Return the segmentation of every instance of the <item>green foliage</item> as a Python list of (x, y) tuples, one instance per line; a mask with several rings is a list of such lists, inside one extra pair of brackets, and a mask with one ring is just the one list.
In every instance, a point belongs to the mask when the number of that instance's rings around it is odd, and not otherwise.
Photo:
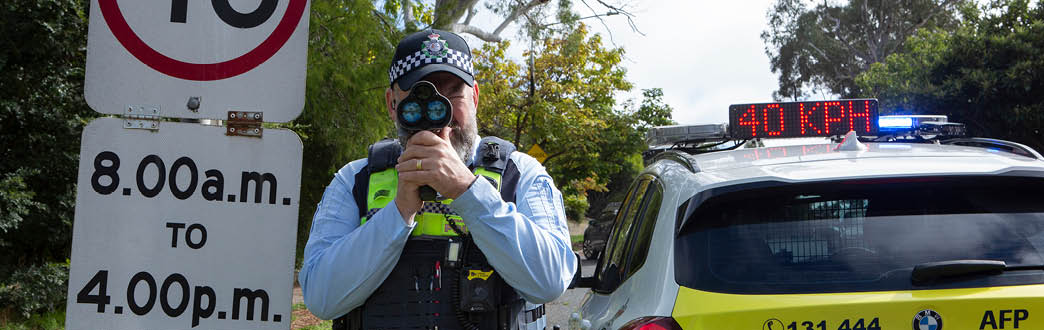
[(605, 192), (589, 192), (587, 198), (589, 205), (587, 212), (587, 217), (597, 218), (602, 214), (608, 204), (612, 202), (622, 202), (626, 195), (628, 188), (643, 168), (643, 159), (639, 153), (636, 153), (623, 160), (621, 170), (609, 177), (609, 181), (605, 186)]
[(854, 97), (860, 93), (854, 78), (873, 64), (882, 61), (889, 55), (901, 50), (906, 39), (920, 28), (952, 28), (958, 24), (959, 13), (972, 6), (972, 2), (963, 0), (855, 0), (838, 3), (823, 2), (810, 8), (804, 0), (778, 0), (768, 11), (769, 27), (761, 36), (766, 45), (766, 53), (770, 58), (772, 72), (779, 74), (779, 89), (773, 94), (776, 99), (802, 99), (811, 92), (824, 91), (846, 97)]
[(315, 325), (306, 326), (298, 329), (299, 330), (328, 330), (332, 328), (332, 325), (333, 321), (331, 320), (325, 320), (320, 323)]
[(68, 263), (50, 263), (42, 265), (37, 265), (14, 271), (7, 279), (0, 283), (0, 306), (7, 306), (0, 308), (0, 312), (6, 312), (1, 309), (8, 309), (26, 318), (36, 313), (42, 313), (63, 308), (66, 301), (66, 289), (68, 285), (69, 267)]
[(607, 192), (606, 184), (600, 183), (597, 178), (597, 174), (592, 173), (591, 176), (583, 178), (570, 180), (562, 189), (566, 211), (567, 219), (580, 222), (588, 210), (590, 205), (587, 198), (589, 192)]
[(0, 142), (4, 156), (0, 160), (0, 270), (0, 282), (4, 282), (11, 270), (68, 258), (75, 197), (80, 135), (85, 122), (95, 115), (82, 99), (86, 35), (86, 4), (79, 0), (33, 0), (29, 1), (7, 1), (0, 5), (0, 55)]
[(578, 222), (581, 221), (589, 206), (586, 197), (578, 194), (564, 194), (564, 202), (566, 210), (565, 209), (567, 219)]
[(66, 316), (63, 310), (54, 311), (31, 316), (27, 319), (18, 321), (5, 321), (0, 317), (0, 330), (63, 330)]
[(930, 76), (927, 70), (941, 64), (945, 54), (949, 52), (949, 32), (932, 29), (924, 29), (907, 39), (907, 48), (903, 53), (890, 56), (886, 61), (872, 65), (870, 69), (857, 78), (857, 82), (863, 91), (880, 99), (881, 113), (886, 114), (932, 113), (931, 105), (924, 101), (924, 97), (941, 98), (943, 94), (939, 87), (930, 83)]
[(39, 203), (33, 200), (35, 192), (29, 189), (25, 182), (25, 178), (38, 174), (39, 170), (24, 168), (19, 168), (12, 173), (7, 173), (0, 177), (0, 247), (6, 247), (12, 244), (6, 241), (4, 234), (17, 229), (27, 216), (30, 216), (31, 211), (45, 207)]
[(868, 95), (880, 98), (882, 108), (887, 111), (923, 114), (946, 114), (952, 121), (965, 123), (971, 135), (1007, 139), (1026, 144), (1039, 150), (1044, 150), (1044, 75), (1044, 21), (1044, 3), (1039, 2), (1032, 8), (1023, 0), (993, 2), (985, 6), (978, 16), (967, 19), (962, 27), (952, 30), (937, 30), (923, 31), (910, 38), (905, 52), (891, 56), (859, 77), (858, 82)]
[(297, 243), (299, 258), (307, 241), (313, 214), (325, 187), (330, 181), (334, 172), (349, 161), (365, 157), (367, 146), (392, 132), (392, 125), (384, 105), (384, 92), (388, 86), (387, 75), (391, 54), (402, 34), (394, 24), (397, 18), (398, 3), (386, 4), (381, 12), (371, 2), (363, 0), (316, 0), (311, 3), (308, 69), (306, 91), (306, 104), (302, 115), (293, 122), (304, 137), (304, 157)]
[(571, 243), (573, 244), (577, 244), (582, 243), (584, 239), (584, 235), (582, 234), (578, 234), (580, 235), (571, 235)]
[[(616, 145), (615, 152), (608, 152), (600, 155), (598, 162), (614, 163), (617, 167), (613, 168), (602, 191), (592, 191), (587, 194), (587, 199), (590, 205), (587, 211), (587, 216), (594, 217), (601, 214), (607, 204), (612, 201), (622, 201), (628, 187), (642, 169), (643, 163), (640, 153), (647, 148), (644, 139), (650, 127), (676, 124), (671, 118), (672, 107), (663, 103), (662, 98), (663, 94), (660, 88), (643, 90), (643, 99), (639, 109), (628, 112), (618, 124), (626, 127), (618, 130), (622, 134), (612, 137), (607, 137), (611, 144)], [(629, 104), (624, 108), (630, 108)]]
[[(533, 41), (532, 48), (524, 53), (525, 62), (519, 64), (505, 55), (509, 42), (487, 44), (474, 51), (476, 70), (481, 92), (478, 118), (480, 134), (500, 136), (513, 142), (522, 151), (537, 143), (549, 156), (543, 163), (556, 182), (568, 184), (563, 188), (568, 211), (577, 214), (570, 219), (580, 219), (587, 209), (587, 187), (598, 187), (601, 191), (616, 173), (632, 170), (625, 160), (645, 149), (644, 128), (670, 123), (670, 107), (662, 104), (662, 91), (655, 89), (644, 91), (645, 100), (637, 109), (633, 103), (616, 104), (615, 93), (631, 89), (631, 84), (625, 80), (625, 70), (620, 64), (624, 50), (604, 48), (600, 35), (589, 35), (586, 26), (577, 23), (576, 29), (554, 34), (550, 37)], [(595, 180), (593, 185), (582, 184), (588, 180)]]

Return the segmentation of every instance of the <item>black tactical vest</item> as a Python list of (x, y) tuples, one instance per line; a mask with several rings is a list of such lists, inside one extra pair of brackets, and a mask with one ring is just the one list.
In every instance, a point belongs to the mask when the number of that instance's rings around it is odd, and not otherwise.
[[(543, 307), (528, 311), (524, 310), (525, 302), (499, 275), (490, 265), (465, 230), (452, 221), (446, 221), (456, 235), (410, 235), (398, 262), (388, 276), (363, 305), (334, 320), (333, 330), (382, 329), (456, 330), (488, 329), (509, 330), (524, 329), (526, 324), (536, 321), (545, 313)], [(500, 174), (498, 180), (486, 176), (500, 190), (503, 201), (513, 202), (520, 174), (510, 156), (515, 149), (513, 144), (495, 137), (481, 139), (478, 155), (473, 163), (475, 167)], [(371, 208), (367, 201), (370, 192), (369, 181), (370, 175), (392, 169), (403, 149), (396, 140), (384, 140), (369, 147), (368, 166), (356, 175), (353, 195), (360, 210), (360, 218), (364, 219), (380, 208)], [(422, 208), (422, 213), (453, 214), (447, 205), (437, 202), (426, 202)], [(473, 168), (478, 173), (484, 172)]]

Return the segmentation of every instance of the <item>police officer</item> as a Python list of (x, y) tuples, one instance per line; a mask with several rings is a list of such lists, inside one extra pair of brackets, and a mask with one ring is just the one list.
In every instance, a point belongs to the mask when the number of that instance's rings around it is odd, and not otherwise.
[[(299, 279), (308, 309), (321, 319), (336, 319), (334, 329), (545, 329), (543, 304), (556, 299), (568, 288), (578, 263), (571, 249), (561, 194), (541, 164), (502, 139), (478, 137), (476, 121), (479, 88), (473, 77), (470, 48), (459, 35), (439, 30), (426, 30), (406, 36), (398, 45), (389, 71), (390, 85), (386, 92), (386, 107), (393, 122), (400, 105), (418, 81), (430, 81), (452, 106), (452, 121), (445, 129), (408, 133), (398, 124), (400, 140), (386, 140), (370, 146), (368, 158), (350, 162), (336, 173), (315, 213)], [(420, 201), (419, 191), (424, 185), (435, 189), (439, 197), (432, 201)]]

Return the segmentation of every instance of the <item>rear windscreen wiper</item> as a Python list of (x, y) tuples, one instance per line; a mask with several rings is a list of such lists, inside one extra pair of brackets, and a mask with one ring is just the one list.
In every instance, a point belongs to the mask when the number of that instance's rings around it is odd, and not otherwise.
[(1044, 265), (1018, 265), (1008, 266), (1004, 261), (992, 260), (950, 260), (946, 261), (922, 263), (914, 267), (911, 276), (911, 280), (914, 285), (926, 284), (942, 278), (990, 273), (999, 274), (1006, 271), (1025, 270), (1044, 270)]

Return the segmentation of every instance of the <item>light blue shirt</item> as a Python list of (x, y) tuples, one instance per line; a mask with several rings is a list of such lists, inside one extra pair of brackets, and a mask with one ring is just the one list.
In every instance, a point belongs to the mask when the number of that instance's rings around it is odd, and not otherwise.
[[(516, 192), (516, 203), (505, 202), (498, 191), (486, 180), (475, 180), (469, 189), (450, 204), (450, 208), (463, 219), (475, 242), (501, 277), (527, 301), (527, 310), (556, 299), (566, 290), (574, 275), (577, 261), (572, 251), (561, 194), (541, 164), (525, 153), (515, 152), (510, 156), (521, 174)], [(305, 257), (298, 279), (301, 285), (306, 305), (313, 314), (322, 319), (336, 318), (363, 304), (385, 279), (395, 266), (415, 224), (407, 226), (393, 201), (360, 226), (359, 209), (352, 194), (355, 175), (368, 164), (365, 158), (349, 163), (338, 171), (325, 191), (314, 217), (310, 234), (304, 253)], [(538, 322), (529, 323), (526, 329), (544, 329), (546, 322), (542, 317)]]

